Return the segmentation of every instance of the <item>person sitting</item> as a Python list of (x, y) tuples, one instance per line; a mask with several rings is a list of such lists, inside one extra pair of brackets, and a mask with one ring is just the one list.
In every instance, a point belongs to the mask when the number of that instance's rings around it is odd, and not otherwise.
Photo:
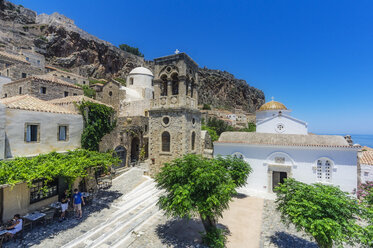
[(7, 239), (13, 238), (14, 235), (22, 230), (23, 225), (23, 221), (20, 216), (19, 214), (15, 214), (13, 219), (12, 221), (12, 225), (8, 227), (7, 226), (7, 231), (6, 236), (9, 238)]

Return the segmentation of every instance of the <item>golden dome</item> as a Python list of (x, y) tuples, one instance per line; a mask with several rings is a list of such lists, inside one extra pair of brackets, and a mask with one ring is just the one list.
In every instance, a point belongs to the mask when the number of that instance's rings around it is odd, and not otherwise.
[(281, 103), (273, 100), (271, 101), (266, 103), (261, 106), (258, 111), (275, 110), (287, 110), (287, 109), (284, 104)]

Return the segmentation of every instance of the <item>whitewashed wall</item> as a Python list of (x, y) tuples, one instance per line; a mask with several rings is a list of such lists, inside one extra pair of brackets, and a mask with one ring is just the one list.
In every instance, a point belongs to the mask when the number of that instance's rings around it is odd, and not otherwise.
[[(152, 83), (153, 77), (149, 75), (137, 74), (132, 74), (128, 76), (126, 82), (127, 87), (132, 88), (140, 87), (141, 88), (153, 88)], [(132, 85), (130, 84), (131, 80), (132, 77), (133, 79), (133, 83)]]
[[(31, 156), (54, 151), (64, 151), (76, 149), (81, 147), (81, 136), (83, 129), (83, 120), (81, 115), (67, 114), (62, 114), (21, 110), (13, 109), (6, 109), (6, 126), (5, 130), (9, 143), (9, 147), (5, 148), (9, 151), (8, 153), (11, 157), (22, 156)], [(40, 123), (40, 142), (25, 142), (25, 123)], [(59, 125), (69, 125), (69, 134), (68, 141), (58, 141), (57, 137)]]
[[(307, 135), (308, 133), (308, 129), (306, 124), (300, 121), (298, 121), (290, 117), (284, 116), (278, 116), (273, 118), (266, 121), (266, 120), (257, 123), (256, 132), (261, 133), (272, 133), (293, 134), (300, 134)], [(277, 125), (281, 123), (285, 127), (282, 132), (277, 132), (276, 129)]]
[(253, 190), (265, 192), (270, 192), (268, 181), (268, 164), (274, 164), (274, 153), (280, 153), (285, 154), (285, 165), (291, 166), (292, 176), (297, 180), (306, 183), (313, 183), (317, 182), (316, 165), (318, 159), (323, 158), (328, 158), (334, 162), (332, 173), (332, 184), (340, 187), (344, 191), (351, 193), (357, 186), (357, 150), (346, 148), (333, 148), (293, 147), (279, 147), (259, 145), (239, 144), (214, 143), (214, 156), (221, 155), (231, 155), (237, 152), (241, 153), (246, 161), (251, 165), (253, 171), (248, 178), (246, 188)]
[(368, 181), (373, 181), (373, 165), (362, 164), (360, 165), (361, 167), (361, 183), (366, 183)]

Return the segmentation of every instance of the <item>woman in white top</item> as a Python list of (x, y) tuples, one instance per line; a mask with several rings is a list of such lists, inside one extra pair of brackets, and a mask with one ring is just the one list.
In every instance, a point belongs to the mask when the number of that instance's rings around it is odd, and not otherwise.
[(12, 237), (17, 233), (22, 230), (23, 222), (23, 220), (21, 219), (19, 214), (15, 214), (17, 215), (14, 215), (13, 224), (7, 228), (7, 232), (6, 235), (11, 238)]

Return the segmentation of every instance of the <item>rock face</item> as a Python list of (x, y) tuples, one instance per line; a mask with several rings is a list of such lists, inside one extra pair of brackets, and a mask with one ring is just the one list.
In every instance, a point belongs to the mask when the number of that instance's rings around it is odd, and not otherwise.
[(237, 79), (231, 74), (227, 72), (218, 70), (213, 70), (205, 68), (199, 68), (199, 104), (209, 104), (215, 107), (225, 108), (226, 109), (231, 110), (235, 108), (240, 108), (248, 112), (255, 112), (265, 101), (265, 97), (262, 91), (250, 86), (243, 80)]
[[(100, 39), (86, 32), (75, 25), (74, 21), (58, 13), (53, 13), (52, 15), (42, 14), (38, 15), (31, 10), (4, 0), (0, 0), (0, 47), (7, 47), (8, 49), (14, 47), (28, 49), (32, 47), (36, 47), (36, 51), (44, 55), (48, 64), (68, 69), (72, 72), (79, 74), (85, 77), (100, 78), (104, 78), (109, 79), (113, 77), (120, 77), (125, 78), (132, 69), (139, 66), (145, 66), (153, 70), (154, 61), (144, 61), (144, 58), (123, 51), (106, 41)], [(199, 104), (209, 104), (215, 107), (220, 107), (232, 110), (237, 107), (249, 112), (253, 112), (261, 106), (264, 102), (264, 95), (262, 91), (250, 86), (243, 80), (236, 79), (233, 75), (223, 71), (206, 69), (199, 69), (200, 86), (199, 87)]]

